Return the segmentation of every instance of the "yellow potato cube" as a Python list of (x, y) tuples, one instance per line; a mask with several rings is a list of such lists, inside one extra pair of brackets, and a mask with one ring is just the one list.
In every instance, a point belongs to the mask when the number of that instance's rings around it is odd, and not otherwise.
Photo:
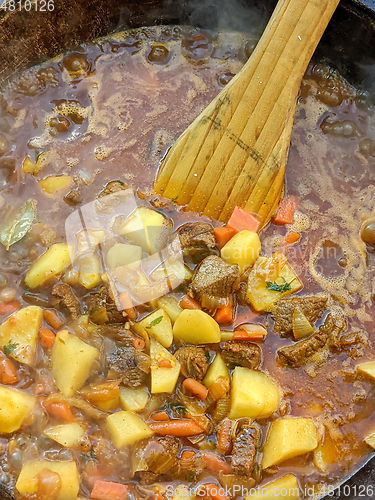
[(375, 361), (371, 361), (373, 362), (368, 362), (357, 365), (357, 369), (358, 371), (367, 375), (375, 379)]
[(180, 340), (189, 344), (219, 343), (221, 340), (221, 335), (219, 326), (215, 320), (206, 313), (200, 310), (193, 310), (185, 309), (180, 313), (175, 322), (173, 328), (173, 334), (175, 342)]
[(142, 320), (140, 324), (146, 331), (149, 335), (157, 340), (163, 347), (168, 348), (172, 344), (173, 340), (172, 324), (170, 319), (166, 312), (162, 309), (158, 309), (158, 310), (149, 315)]
[(36, 399), (35, 397), (25, 392), (0, 385), (0, 433), (11, 433), (19, 429), (25, 419), (33, 409), (35, 405)]
[(140, 261), (142, 257), (142, 246), (120, 243), (115, 243), (108, 251), (106, 255), (106, 263), (109, 269), (112, 269), (123, 266), (128, 266), (132, 269), (136, 269), (140, 265)]
[(241, 272), (242, 272), (248, 267), (253, 265), (258, 258), (261, 250), (261, 243), (258, 234), (255, 232), (247, 230), (243, 230), (233, 236), (225, 245), (221, 250), (221, 257), (227, 264), (238, 264)]
[(12, 314), (0, 327), (0, 345), (4, 350), (4, 346), (10, 345), (17, 346), (10, 352), (9, 356), (22, 363), (32, 366), (34, 363), (38, 336), (38, 332), (42, 324), (43, 316), (43, 312), (41, 308), (37, 306), (28, 306)]
[(230, 383), (230, 377), (228, 369), (219, 352), (215, 357), (208, 370), (203, 380), (203, 383), (207, 388), (220, 377), (222, 377)]
[(258, 492), (254, 495), (249, 495), (244, 498), (246, 500), (281, 499), (285, 500), (294, 499), (300, 499), (300, 489), (297, 480), (296, 476), (292, 474), (287, 474), (275, 480), (260, 486)]
[(68, 448), (73, 446), (84, 434), (84, 429), (77, 423), (68, 423), (51, 427), (44, 430), (43, 434), (50, 439), (55, 441), (63, 446)]
[(141, 417), (130, 411), (120, 411), (108, 416), (106, 420), (106, 425), (112, 440), (116, 448), (132, 445), (137, 441), (144, 439), (153, 435), (153, 432)]
[(35, 288), (45, 283), (50, 278), (62, 272), (70, 264), (71, 260), (70, 254), (73, 250), (73, 246), (62, 243), (55, 243), (49, 247), (47, 251), (44, 253), (35, 261), (25, 277), (25, 284), (30, 288)]
[(60, 331), (56, 336), (51, 356), (52, 366), (52, 372), (57, 386), (60, 391), (67, 396), (71, 396), (84, 385), (90, 373), (92, 362), (99, 357), (99, 351), (93, 347), (84, 342), (76, 336), (65, 331)]
[(60, 492), (56, 498), (56, 500), (76, 500), (80, 486), (80, 479), (76, 463), (73, 461), (60, 461), (36, 460), (38, 461), (27, 462), (23, 464), (21, 471), (16, 484), (16, 488), (19, 493), (23, 495), (32, 495), (37, 492), (38, 484), (38, 473), (45, 469), (58, 473), (61, 479), (61, 488)]
[(242, 367), (236, 367), (232, 375), (231, 398), (231, 408), (229, 418), (235, 419), (243, 417), (248, 417), (253, 419), (262, 418), (266, 418), (272, 415), (277, 409), (280, 403), (281, 396), (279, 389), (271, 379), (263, 372)]
[[(152, 338), (150, 340), (150, 356), (152, 361), (151, 370), (151, 394), (163, 393), (167, 393), (171, 394), (174, 390), (180, 373), (180, 364), (176, 358), (158, 342)], [(163, 360), (169, 360), (171, 364), (171, 367), (162, 367), (158, 364)]]
[(316, 426), (311, 418), (297, 418), (285, 417), (272, 422), (268, 432), (266, 441), (263, 451), (262, 468), (265, 469), (271, 467), (291, 458), (307, 453), (316, 449), (318, 445), (318, 435)]
[(92, 253), (88, 253), (80, 256), (76, 260), (73, 266), (79, 270), (79, 276), (78, 280), (80, 284), (89, 290), (99, 285), (102, 281), (101, 277), (102, 269), (100, 261), (98, 256)]
[(46, 193), (51, 194), (69, 188), (72, 182), (71, 176), (67, 175), (60, 175), (58, 176), (50, 176), (43, 179), (39, 181), (40, 186)]
[(125, 410), (136, 412), (140, 411), (144, 409), (149, 399), (149, 394), (146, 388), (136, 389), (122, 387), (120, 390), (120, 401), (121, 407)]

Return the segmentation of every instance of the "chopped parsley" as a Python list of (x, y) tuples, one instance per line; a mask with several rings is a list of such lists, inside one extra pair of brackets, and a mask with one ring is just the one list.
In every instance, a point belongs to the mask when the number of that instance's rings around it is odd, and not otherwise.
[(175, 410), (179, 413), (184, 416), (186, 415), (186, 409), (182, 404), (175, 402), (165, 402), (160, 408), (160, 410)]
[(17, 343), (12, 343), (11, 339), (9, 343), (9, 344), (3, 346), (3, 350), (5, 355), (7, 356), (12, 353), (16, 349), (19, 344)]
[(287, 282), (284, 277), (281, 277), (284, 283), (280, 285), (275, 281), (274, 282), (266, 281), (266, 288), (269, 290), (276, 291), (282, 293), (284, 293), (291, 290), (291, 286), (292, 282), (297, 278), (294, 278), (291, 282)]
[(146, 327), (146, 329), (150, 329), (150, 328), (155, 326), (157, 325), (163, 320), (163, 316), (160, 316), (156, 318), (149, 323), (149, 326)]
[(96, 456), (95, 455), (94, 450), (92, 447), (88, 455), (84, 454), (85, 453), (80, 453), (80, 455), (83, 461), (86, 463), (91, 460), (97, 460)]
[(208, 365), (210, 362), (210, 357), (211, 359), (210, 352), (206, 350), (205, 352), (206, 362)]

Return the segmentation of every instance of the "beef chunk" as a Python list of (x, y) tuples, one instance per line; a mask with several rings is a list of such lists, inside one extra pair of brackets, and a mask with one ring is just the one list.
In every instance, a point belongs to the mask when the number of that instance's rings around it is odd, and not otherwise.
[(82, 201), (82, 197), (80, 191), (77, 189), (76, 189), (66, 193), (68, 194), (64, 197), (64, 201), (67, 205), (71, 206), (75, 206), (81, 203)]
[(292, 319), (294, 310), (298, 306), (300, 310), (306, 317), (309, 322), (313, 325), (322, 315), (326, 308), (327, 298), (323, 297), (310, 296), (308, 297), (297, 297), (286, 299), (281, 299), (277, 301), (272, 311), (274, 322), (274, 331), (282, 337), (286, 337), (292, 335)]
[(91, 321), (97, 324), (112, 323), (125, 323), (128, 319), (117, 308), (116, 304), (108, 288), (104, 286), (96, 293), (90, 296), (89, 303), (89, 313)]
[(331, 314), (329, 314), (326, 318), (322, 327), (322, 331), (328, 334), (328, 340), (329, 348), (334, 352), (340, 352), (342, 348), (340, 341), (340, 337), (343, 332), (347, 329), (347, 324), (345, 318), (341, 317), (336, 317)]
[(241, 306), (246, 306), (248, 305), (247, 298), (247, 283), (241, 281), (240, 286), (235, 295), (237, 303)]
[(244, 425), (238, 432), (233, 442), (231, 461), (232, 469), (234, 473), (243, 476), (251, 476), (253, 472), (256, 461), (257, 450), (260, 444), (260, 432), (257, 427), (249, 425)]
[(230, 265), (226, 263), (218, 256), (209, 256), (202, 261), (197, 267), (194, 272), (188, 294), (193, 297), (201, 303), (203, 307), (212, 308), (205, 305), (210, 303), (217, 298), (229, 297), (239, 289), (240, 285), (240, 273), (238, 265)]
[(120, 378), (123, 384), (126, 386), (134, 388), (138, 387), (146, 383), (150, 371), (151, 361), (150, 357), (142, 351), (131, 346), (126, 346), (124, 347), (118, 347), (107, 356), (107, 360), (109, 367), (108, 378)]
[(120, 342), (126, 345), (131, 345), (135, 337), (133, 333), (129, 330), (124, 328), (124, 325), (114, 324), (105, 324), (98, 327), (98, 333), (104, 337), (112, 340), (116, 342)]
[(347, 353), (348, 356), (354, 359), (355, 358), (362, 357), (364, 353), (365, 348), (369, 346), (369, 342), (366, 333), (359, 331), (355, 332), (346, 333), (342, 334), (340, 338), (340, 348)]
[(108, 183), (98, 195), (97, 197), (100, 198), (104, 197), (108, 195), (114, 194), (114, 193), (128, 189), (129, 186), (127, 185), (123, 182), (119, 180), (115, 180)]
[(183, 254), (186, 259), (197, 263), (215, 251), (216, 245), (213, 228), (210, 224), (201, 222), (195, 222), (193, 223), (186, 223), (177, 230)]
[(59, 306), (65, 308), (69, 313), (72, 319), (77, 319), (80, 314), (80, 303), (78, 299), (74, 294), (71, 288), (68, 284), (59, 284), (54, 286), (52, 290), (52, 294), (58, 301)]
[(253, 343), (245, 341), (226, 341), (223, 346), (221, 353), (223, 360), (229, 365), (238, 365), (249, 368), (253, 369), (257, 369), (259, 367), (261, 360), (261, 350), (259, 346)]
[(187, 346), (181, 348), (176, 351), (175, 356), (181, 364), (181, 373), (186, 377), (190, 377), (200, 381), (203, 379), (206, 374), (208, 367), (208, 362), (205, 349), (201, 347), (191, 346)]
[(296, 343), (290, 346), (284, 347), (278, 350), (278, 354), (282, 359), (286, 360), (289, 365), (294, 368), (299, 367), (311, 361), (310, 358), (316, 353), (323, 349), (327, 343), (329, 337), (327, 333), (323, 331), (318, 331), (312, 336), (305, 340)]

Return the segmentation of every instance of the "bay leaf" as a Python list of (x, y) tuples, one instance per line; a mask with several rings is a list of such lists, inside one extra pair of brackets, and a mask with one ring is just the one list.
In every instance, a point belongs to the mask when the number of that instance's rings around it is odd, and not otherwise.
[(7, 225), (4, 229), (0, 231), (0, 242), (5, 246), (6, 250), (9, 250), (10, 246), (19, 241), (25, 236), (31, 227), (35, 216), (35, 205), (33, 201), (29, 200), (26, 204), (22, 211), (18, 214), (12, 222)]

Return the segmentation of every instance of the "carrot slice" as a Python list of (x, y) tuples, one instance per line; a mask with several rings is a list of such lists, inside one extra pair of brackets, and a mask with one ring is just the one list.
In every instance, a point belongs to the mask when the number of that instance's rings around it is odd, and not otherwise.
[(134, 307), (130, 296), (128, 292), (125, 291), (119, 295), (119, 300), (121, 307), (122, 307), (129, 318), (129, 319), (134, 320), (137, 318), (137, 313)]
[(74, 422), (75, 418), (71, 410), (70, 406), (64, 403), (53, 402), (45, 406), (46, 411), (50, 414), (50, 416), (69, 422)]
[(238, 231), (237, 232), (234, 228), (227, 226), (223, 226), (214, 229), (214, 233), (217, 246), (220, 251), (225, 245)]
[(231, 450), (232, 446), (232, 438), (231, 440), (232, 432), (233, 427), (232, 422), (229, 418), (225, 418), (222, 422), (218, 430), (217, 435), (217, 450), (220, 454), (225, 455), (229, 454)]
[(52, 333), (52, 330), (42, 327), (44, 328), (40, 328), (39, 333), (39, 337), (43, 348), (48, 350), (52, 348), (54, 344), (55, 340), (55, 335), (53, 331)]
[(161, 421), (165, 421), (169, 420), (169, 416), (166, 411), (157, 411), (152, 415), (152, 419), (159, 422)]
[(192, 378), (186, 378), (183, 382), (183, 387), (189, 391), (203, 401), (207, 398), (208, 393), (208, 389), (202, 384), (196, 380)]
[(229, 498), (225, 493), (225, 492), (224, 488), (216, 484), (210, 483), (206, 483), (208, 484), (204, 484), (205, 489), (207, 493), (212, 499), (213, 500), (229, 500)]
[(113, 482), (100, 480), (96, 480), (93, 488), (91, 492), (90, 498), (96, 500), (126, 500), (128, 495), (128, 486), (120, 483)]
[(199, 303), (193, 298), (187, 295), (185, 295), (180, 302), (180, 304), (181, 308), (186, 309), (197, 309), (201, 310), (201, 307)]
[(149, 426), (156, 434), (163, 435), (169, 435), (177, 437), (185, 437), (197, 435), (203, 433), (202, 427), (192, 420), (184, 419), (176, 419), (163, 422), (158, 422), (150, 423)]
[(233, 333), (233, 340), (241, 341), (254, 340), (263, 340), (265, 336), (261, 333), (257, 332), (247, 332), (244, 330), (235, 330)]
[(171, 360), (167, 359), (163, 359), (158, 362), (158, 366), (162, 368), (172, 368), (173, 366)]
[(196, 454), (194, 451), (189, 450), (185, 450), (181, 453), (180, 460), (180, 467), (185, 468), (193, 468)]
[(138, 337), (136, 337), (132, 342), (133, 347), (135, 347), (137, 349), (141, 350), (145, 348), (145, 341), (142, 339)]
[(300, 234), (292, 231), (286, 236), (285, 240), (286, 244), (292, 244), (296, 242), (300, 239)]
[(0, 315), (3, 315), (10, 314), (20, 309), (20, 304), (18, 301), (14, 300), (15, 301), (5, 302), (1, 302), (0, 305)]
[(227, 305), (219, 308), (217, 310), (214, 317), (217, 323), (221, 324), (225, 324), (232, 323), (233, 321), (233, 315), (234, 309), (232, 305)]
[(55, 330), (57, 330), (61, 328), (64, 324), (64, 322), (56, 311), (52, 309), (45, 309), (47, 310), (43, 310), (43, 316), (46, 322)]
[(17, 383), (19, 379), (17, 370), (16, 366), (13, 361), (2, 354), (0, 361), (0, 382), (5, 385), (11, 385)]
[(260, 225), (260, 221), (253, 215), (236, 206), (228, 222), (228, 226), (234, 229), (238, 232), (245, 230), (256, 232), (259, 230)]
[(280, 225), (288, 224), (292, 224), (294, 219), (294, 215), (298, 205), (298, 199), (294, 196), (288, 196), (281, 201), (274, 217), (273, 220), (274, 223)]
[(212, 471), (218, 472), (222, 471), (225, 475), (231, 473), (231, 466), (224, 460), (215, 454), (213, 453), (207, 452), (202, 455), (204, 467)]

